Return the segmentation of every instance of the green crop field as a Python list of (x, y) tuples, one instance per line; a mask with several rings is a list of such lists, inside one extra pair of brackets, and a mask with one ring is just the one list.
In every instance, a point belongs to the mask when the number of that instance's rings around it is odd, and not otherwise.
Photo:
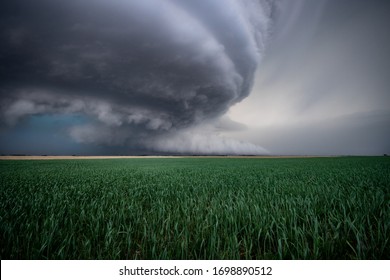
[(289, 159), (229, 158), (184, 158), (128, 159), (15, 161), (11, 160), (0, 161), (0, 259), (390, 259), (390, 157), (342, 157), (337, 158), (293, 158)]

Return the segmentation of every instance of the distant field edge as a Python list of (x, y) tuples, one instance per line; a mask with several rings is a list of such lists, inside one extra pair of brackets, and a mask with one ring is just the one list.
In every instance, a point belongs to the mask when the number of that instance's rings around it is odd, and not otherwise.
[(130, 159), (135, 158), (133, 159), (150, 158), (265, 158), (263, 159), (270, 158), (326, 158), (343, 157), (347, 157), (342, 155), (333, 155), (335, 156), (330, 155), (326, 156), (310, 155), (283, 155), (277, 156), (279, 155), (248, 156), (240, 155), (234, 156), (212, 155), (207, 156), (205, 155), (200, 156), (182, 155), (163, 156), (151, 155), (146, 156), (0, 156), (0, 160), (54, 160), (77, 159)]

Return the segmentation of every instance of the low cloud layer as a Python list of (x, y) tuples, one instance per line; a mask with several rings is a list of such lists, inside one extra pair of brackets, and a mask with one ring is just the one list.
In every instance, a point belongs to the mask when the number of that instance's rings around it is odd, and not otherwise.
[(193, 136), (188, 133), (189, 129), (212, 123), (225, 113), (233, 105), (247, 97), (252, 87), (255, 71), (264, 51), (277, 2), (268, 0), (227, 1), (209, 0), (196, 1), (184, 0), (136, 0), (132, 1), (118, 0), (51, 1), (47, 0), (26, 1), (18, 0), (2, 1), (0, 12), (0, 93), (1, 121), (3, 126), (12, 126), (34, 115), (68, 114), (82, 116), (91, 121), (87, 124), (69, 126), (69, 135), (77, 142), (110, 145), (131, 145), (164, 152), (198, 153), (255, 154), (264, 153), (263, 149), (252, 144), (221, 138), (216, 132), (199, 133)]
[(258, 145), (253, 144), (244, 140), (239, 140), (221, 135), (222, 133), (217, 132), (214, 125), (209, 125), (207, 126), (203, 126), (193, 127), (175, 132), (168, 135), (164, 135), (158, 136), (151, 141), (147, 141), (145, 144), (150, 150), (167, 152), (168, 153), (189, 153), (190, 150), (195, 155), (261, 155), (270, 154), (267, 150)]

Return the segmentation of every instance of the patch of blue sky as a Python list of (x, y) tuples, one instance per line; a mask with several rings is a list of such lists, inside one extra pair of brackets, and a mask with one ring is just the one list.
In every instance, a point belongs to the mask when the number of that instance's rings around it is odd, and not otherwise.
[(18, 154), (24, 154), (39, 155), (48, 154), (52, 155), (79, 154), (92, 154), (96, 152), (96, 147), (89, 145), (84, 145), (76, 142), (70, 137), (68, 132), (69, 128), (75, 125), (80, 125), (89, 123), (90, 121), (87, 117), (79, 115), (44, 114), (46, 115), (36, 115), (26, 119), (14, 126), (6, 129), (0, 129), (0, 154), (7, 154), (14, 153), (11, 151), (18, 151)]

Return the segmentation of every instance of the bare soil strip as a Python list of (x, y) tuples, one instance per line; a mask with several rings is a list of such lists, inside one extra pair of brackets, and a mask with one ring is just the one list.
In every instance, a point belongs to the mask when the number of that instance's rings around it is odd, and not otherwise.
[(0, 156), (0, 160), (53, 160), (76, 159), (115, 159), (136, 158), (307, 158), (330, 157), (334, 156)]

